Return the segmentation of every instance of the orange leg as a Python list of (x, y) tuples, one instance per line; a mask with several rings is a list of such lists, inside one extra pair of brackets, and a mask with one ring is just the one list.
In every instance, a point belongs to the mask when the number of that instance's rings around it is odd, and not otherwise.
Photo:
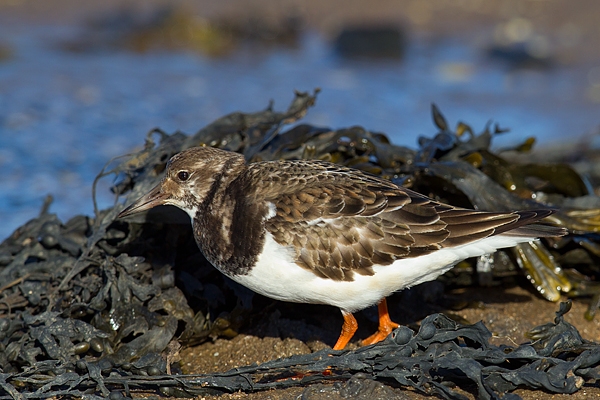
[(333, 349), (334, 350), (343, 350), (346, 345), (354, 335), (358, 327), (357, 322), (353, 315), (342, 310), (344, 321), (342, 328), (341, 333)]
[(393, 329), (397, 328), (399, 325), (391, 320), (388, 311), (386, 299), (384, 298), (378, 303), (379, 323), (379, 327), (377, 332), (366, 339), (362, 341), (362, 345), (368, 345), (376, 343), (384, 339), (391, 333)]

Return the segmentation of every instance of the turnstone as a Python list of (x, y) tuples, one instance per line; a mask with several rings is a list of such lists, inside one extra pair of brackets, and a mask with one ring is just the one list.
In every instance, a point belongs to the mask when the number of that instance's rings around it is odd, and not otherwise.
[(174, 156), (169, 160), (163, 180), (147, 194), (122, 211), (120, 218), (161, 205), (173, 205), (185, 211), (190, 216), (197, 245), (208, 261), (220, 271), (235, 281), (267, 297), (290, 302), (325, 304), (340, 307), (344, 320), (342, 331), (334, 349), (343, 349), (356, 332), (357, 323), (352, 313), (378, 303), (379, 331), (362, 342), (368, 345), (382, 340), (397, 326), (389, 317), (385, 298), (396, 291), (435, 279), (460, 261), (541, 237), (564, 235), (562, 228), (531, 224), (551, 214), (548, 209), (510, 212), (487, 212), (455, 207), (441, 203), (379, 177), (324, 161), (272, 161), (247, 164), (240, 154), (209, 147), (194, 147)]

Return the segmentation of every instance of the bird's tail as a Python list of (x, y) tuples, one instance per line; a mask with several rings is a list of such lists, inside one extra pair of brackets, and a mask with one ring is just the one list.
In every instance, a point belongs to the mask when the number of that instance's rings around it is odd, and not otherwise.
[(536, 222), (554, 213), (556, 210), (548, 209), (544, 209), (540, 210), (536, 210), (518, 211), (519, 219), (511, 224), (507, 224), (501, 232), (496, 231), (496, 234), (500, 234), (504, 236), (519, 237), (557, 237), (566, 235), (569, 232), (565, 228), (548, 225), (538, 224)]

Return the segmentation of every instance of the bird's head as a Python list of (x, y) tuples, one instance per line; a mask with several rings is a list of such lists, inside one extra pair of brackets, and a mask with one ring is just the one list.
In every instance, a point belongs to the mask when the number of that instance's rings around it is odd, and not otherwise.
[(220, 180), (225, 176), (231, 176), (245, 163), (242, 155), (236, 153), (209, 147), (194, 147), (179, 153), (172, 157), (167, 164), (164, 178), (153, 189), (123, 210), (117, 217), (120, 218), (144, 211), (160, 205), (173, 205), (185, 211), (193, 218), (199, 205), (206, 199), (215, 181)]

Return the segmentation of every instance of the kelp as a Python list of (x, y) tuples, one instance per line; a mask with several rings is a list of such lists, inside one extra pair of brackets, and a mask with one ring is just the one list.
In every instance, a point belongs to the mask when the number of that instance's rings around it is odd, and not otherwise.
[(531, 150), (532, 140), (495, 154), (490, 147), (494, 136), (506, 132), (497, 126), (476, 135), (471, 127), (461, 122), (453, 132), (437, 108), (433, 108), (434, 121), (439, 131), (431, 138), (421, 138), (417, 150), (392, 144), (386, 135), (355, 126), (336, 130), (297, 123), (315, 102), (316, 93), (297, 93), (287, 111), (275, 111), (271, 105), (261, 112), (228, 114), (191, 135), (180, 132), (169, 134), (158, 129), (149, 132), (142, 150), (111, 161), (96, 180), (114, 176), (115, 206), (105, 210), (95, 209), (95, 216), (77, 216), (64, 223), (49, 211), (51, 198), (37, 217), (19, 228), (0, 245), (0, 398), (37, 398), (63, 395), (118, 398), (132, 389), (160, 390), (166, 395), (193, 395), (279, 388), (340, 379), (359, 386), (373, 380), (414, 388), (419, 391), (448, 398), (462, 398), (446, 384), (475, 385), (481, 398), (495, 398), (518, 387), (539, 388), (556, 393), (574, 393), (586, 381), (597, 379), (600, 346), (581, 339), (576, 329), (564, 321), (562, 307), (555, 322), (534, 332), (535, 342), (514, 348), (492, 346), (488, 341), (490, 334), (482, 324), (460, 325), (439, 314), (425, 318), (418, 333), (402, 327), (383, 343), (349, 352), (324, 351), (234, 370), (227, 373), (198, 376), (181, 375), (176, 360), (179, 346), (190, 346), (218, 337), (231, 337), (252, 320), (252, 293), (223, 277), (198, 252), (186, 214), (169, 207), (158, 208), (125, 221), (115, 219), (124, 206), (149, 190), (160, 178), (170, 157), (191, 146), (208, 145), (242, 153), (248, 161), (303, 158), (328, 160), (380, 175), (437, 199), (461, 206), (493, 210), (527, 209), (548, 207), (559, 209), (548, 222), (568, 228), (572, 234), (565, 238), (533, 242), (461, 264), (480, 272), (480, 283), (492, 284), (496, 276), (516, 273), (520, 268), (543, 296), (556, 302), (563, 291), (572, 296), (593, 297), (587, 316), (592, 318), (600, 302), (600, 286), (595, 283), (598, 274), (600, 203), (582, 178), (566, 164), (519, 167), (501, 158), (504, 153)]
[[(570, 394), (579, 390), (586, 381), (600, 379), (600, 346), (582, 339), (576, 328), (564, 320), (563, 316), (570, 308), (570, 303), (562, 303), (554, 322), (538, 326), (530, 331), (529, 335), (535, 342), (514, 347), (490, 345), (489, 340), (493, 334), (480, 322), (470, 325), (461, 325), (440, 313), (425, 317), (417, 333), (406, 327), (397, 328), (385, 341), (352, 351), (323, 350), (316, 352), (234, 369), (226, 372), (200, 375), (181, 375), (133, 374), (134, 368), (165, 360), (144, 356), (132, 364), (126, 373), (108, 375), (99, 365), (82, 361), (77, 363), (76, 371), (66, 371), (52, 379), (43, 374), (56, 370), (56, 363), (39, 363), (27, 371), (11, 374), (0, 374), (0, 386), (8, 393), (0, 399), (17, 398), (32, 398), (71, 395), (89, 398), (101, 398), (87, 392), (88, 388), (96, 390), (105, 397), (118, 397), (121, 391), (131, 397), (131, 390), (154, 390), (168, 396), (187, 397), (243, 391), (249, 392), (313, 384), (319, 382), (347, 380), (354, 385), (353, 391), (360, 392), (361, 386), (372, 387), (369, 382), (376, 381), (410, 387), (423, 394), (436, 395), (448, 399), (464, 399), (468, 398), (450, 389), (448, 382), (476, 386), (479, 399), (498, 399), (505, 393), (520, 387), (543, 389), (549, 392)], [(16, 387), (38, 389), (30, 396), (21, 394)], [(310, 387), (304, 393), (311, 393)]]

